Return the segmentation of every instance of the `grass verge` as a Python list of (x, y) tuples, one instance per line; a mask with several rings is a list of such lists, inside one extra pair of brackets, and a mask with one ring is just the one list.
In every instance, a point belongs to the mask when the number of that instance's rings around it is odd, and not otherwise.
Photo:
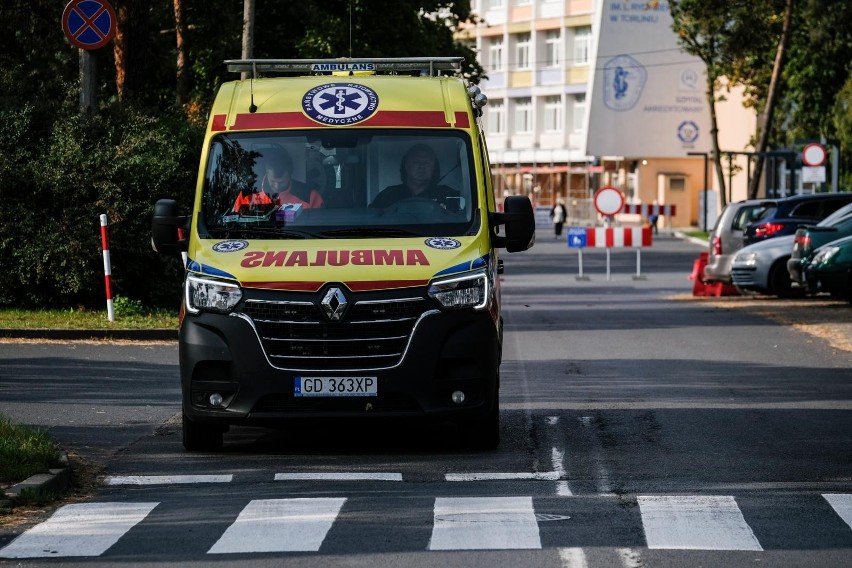
[(56, 448), (54, 443), (47, 433), (39, 429), (21, 425), (12, 424), (8, 418), (0, 415), (0, 482), (5, 483), (19, 482), (37, 473), (46, 473), (49, 468), (57, 466)]
[(109, 322), (106, 310), (100, 311), (79, 309), (63, 310), (38, 310), (0, 309), (0, 329), (177, 329), (178, 325), (177, 312), (164, 310), (145, 312), (135, 311), (123, 314), (122, 310), (116, 309), (115, 321)]

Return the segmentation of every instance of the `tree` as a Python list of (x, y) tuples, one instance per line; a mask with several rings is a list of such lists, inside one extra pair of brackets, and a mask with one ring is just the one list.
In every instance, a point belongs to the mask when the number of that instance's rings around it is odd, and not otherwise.
[(759, 187), (765, 159), (765, 152), (768, 146), (773, 124), (773, 116), (779, 91), (786, 52), (792, 32), (793, 6), (793, 0), (786, 0), (783, 21), (783, 29), (778, 42), (777, 50), (762, 119), (762, 130), (759, 143), (756, 148), (756, 156), (754, 171), (749, 184), (748, 193), (749, 198), (756, 199)]
[(701, 0), (673, 0), (668, 4), (673, 20), (673, 28), (684, 51), (699, 58), (705, 64), (707, 89), (705, 95), (710, 111), (712, 155), (718, 182), (722, 206), (727, 205), (726, 185), (719, 144), (719, 132), (716, 108), (717, 94), (721, 86), (721, 78), (729, 73), (729, 60), (727, 59), (726, 42), (735, 19), (735, 2), (725, 0), (711, 3)]

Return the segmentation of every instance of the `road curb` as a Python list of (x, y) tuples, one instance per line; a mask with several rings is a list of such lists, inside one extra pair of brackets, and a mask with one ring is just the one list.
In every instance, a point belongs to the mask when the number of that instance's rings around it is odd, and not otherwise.
[(83, 330), (65, 329), (0, 329), (0, 338), (34, 339), (71, 340), (102, 340), (117, 339), (128, 340), (169, 341), (178, 339), (178, 331), (174, 329), (87, 329)]
[(59, 494), (64, 493), (70, 484), (71, 472), (67, 454), (61, 451), (57, 456), (61, 467), (49, 469), (47, 473), (36, 474), (23, 481), (6, 488), (3, 493), (6, 499), (0, 498), (0, 510), (9, 510), (16, 500), (26, 491), (31, 491), (37, 493), (50, 493)]

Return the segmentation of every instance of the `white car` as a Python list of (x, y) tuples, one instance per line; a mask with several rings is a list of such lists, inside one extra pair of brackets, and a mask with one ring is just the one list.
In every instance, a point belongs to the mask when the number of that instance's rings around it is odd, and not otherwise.
[(787, 262), (792, 252), (794, 235), (785, 235), (752, 244), (744, 247), (735, 255), (731, 265), (731, 272), (733, 283), (741, 292), (753, 292), (774, 295), (781, 297), (796, 297), (804, 294), (804, 289), (793, 287), (787, 267)]

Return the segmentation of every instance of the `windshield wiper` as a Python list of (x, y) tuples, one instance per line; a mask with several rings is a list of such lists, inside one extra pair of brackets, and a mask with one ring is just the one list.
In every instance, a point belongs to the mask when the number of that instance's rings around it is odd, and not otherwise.
[(249, 238), (253, 237), (260, 238), (300, 239), (314, 238), (312, 233), (284, 229), (257, 227), (224, 227), (209, 230), (212, 236), (223, 238), (229, 238), (236, 237)]
[(422, 237), (422, 233), (417, 233), (403, 229), (393, 228), (369, 227), (357, 227), (319, 232), (319, 236), (330, 238), (345, 237), (381, 237), (385, 236), (390, 237)]

